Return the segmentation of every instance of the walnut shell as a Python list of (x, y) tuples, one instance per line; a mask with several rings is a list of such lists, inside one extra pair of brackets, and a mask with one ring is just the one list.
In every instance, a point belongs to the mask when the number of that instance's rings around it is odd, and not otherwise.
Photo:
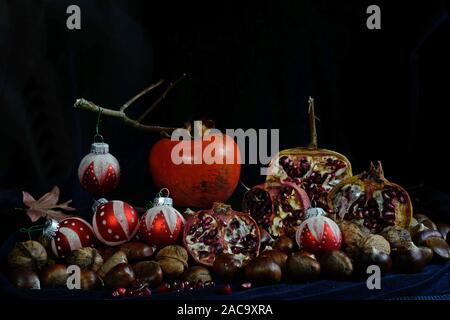
[(389, 255), (391, 252), (390, 244), (389, 243), (385, 238), (380, 235), (374, 234), (370, 234), (362, 239), (360, 246), (363, 253), (370, 254), (374, 252), (381, 252), (385, 253)]
[(403, 247), (408, 243), (412, 241), (410, 232), (407, 230), (398, 226), (391, 226), (381, 230), (383, 231), (379, 234), (382, 236), (390, 243), (391, 248), (398, 248)]
[(187, 267), (188, 255), (186, 249), (178, 245), (171, 245), (163, 248), (157, 253), (156, 258), (163, 272), (167, 277), (172, 278), (176, 277), (182, 274)]
[(196, 283), (201, 282), (203, 283), (212, 281), (212, 278), (210, 273), (208, 269), (204, 267), (200, 266), (193, 266), (186, 270), (183, 275), (183, 279), (191, 283)]
[(84, 247), (77, 250), (72, 251), (66, 260), (68, 265), (76, 265), (83, 269), (89, 269), (95, 272), (98, 271), (103, 264), (103, 259), (99, 252), (94, 248), (88, 247)]
[(368, 233), (354, 222), (344, 220), (337, 223), (341, 231), (342, 238), (342, 242), (344, 246), (344, 250), (351, 256), (357, 255), (362, 241), (366, 237)]
[(16, 243), (15, 247), (11, 251), (8, 256), (8, 265), (13, 268), (24, 268), (34, 270), (39, 270), (47, 264), (47, 253), (44, 247), (37, 241), (30, 240), (28, 241)]

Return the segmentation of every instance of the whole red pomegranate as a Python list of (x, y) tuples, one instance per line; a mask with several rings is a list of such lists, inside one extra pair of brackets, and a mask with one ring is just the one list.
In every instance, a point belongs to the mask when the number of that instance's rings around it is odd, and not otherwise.
[(328, 209), (327, 196), (333, 187), (346, 178), (352, 176), (352, 170), (350, 162), (345, 156), (334, 151), (318, 148), (315, 120), (314, 101), (310, 97), (309, 104), (309, 116), (311, 141), (309, 147), (300, 147), (284, 150), (278, 153), (271, 161), (268, 171), (267, 182), (288, 181), (292, 181), (299, 185), (306, 191), (313, 206)]
[(220, 203), (214, 203), (212, 209), (199, 211), (190, 215), (186, 222), (183, 237), (183, 244), (193, 259), (198, 263), (207, 266), (212, 266), (216, 256), (224, 253), (228, 253), (233, 255), (244, 264), (257, 256), (259, 252), (260, 242), (260, 232), (257, 224), (251, 216), (245, 213), (235, 211), (228, 205)]
[(377, 165), (371, 164), (369, 171), (344, 180), (331, 191), (328, 197), (328, 201), (329, 205), (337, 219), (355, 220), (363, 220), (363, 224), (373, 232), (378, 232), (387, 226), (396, 225), (409, 230), (412, 217), (412, 206), (410, 198), (407, 192), (400, 186), (394, 183), (389, 182), (384, 176), (381, 161)]
[[(208, 208), (215, 202), (224, 202), (231, 196), (239, 181), (241, 168), (239, 147), (231, 137), (217, 132), (211, 132), (205, 129), (203, 139), (195, 138), (188, 140), (174, 141), (170, 139), (163, 139), (157, 142), (152, 148), (149, 155), (149, 169), (157, 188), (166, 188), (170, 190), (175, 203), (179, 206), (202, 208)], [(179, 155), (183, 159), (183, 163), (177, 164), (172, 161), (172, 150), (190, 150)], [(212, 149), (214, 158), (218, 160), (211, 164), (203, 157), (203, 153), (209, 154)]]
[(260, 225), (272, 235), (276, 237), (286, 235), (290, 237), (294, 236), (296, 227), (298, 227), (305, 217), (305, 212), (311, 206), (308, 196), (304, 190), (294, 183), (285, 181), (278, 183), (267, 183), (256, 186), (246, 192), (243, 199), (243, 211), (249, 213), (256, 221)]

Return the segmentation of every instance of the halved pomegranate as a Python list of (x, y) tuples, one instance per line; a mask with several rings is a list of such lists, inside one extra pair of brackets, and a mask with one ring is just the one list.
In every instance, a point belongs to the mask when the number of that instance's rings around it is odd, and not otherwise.
[(296, 227), (298, 227), (304, 219), (306, 210), (311, 207), (308, 196), (304, 190), (294, 183), (286, 181), (278, 183), (267, 183), (253, 187), (245, 193), (243, 200), (243, 211), (249, 213), (256, 221), (260, 225), (272, 235), (276, 237), (284, 235), (294, 237)]
[(381, 161), (377, 166), (372, 163), (369, 171), (363, 173), (349, 178), (343, 181), (330, 192), (328, 198), (328, 203), (337, 219), (355, 220), (363, 220), (363, 224), (374, 233), (380, 232), (383, 228), (393, 225), (397, 225), (408, 230), (412, 219), (412, 206), (410, 198), (407, 192), (400, 186), (394, 183), (389, 182), (384, 176)]
[(183, 235), (183, 244), (191, 256), (197, 263), (207, 266), (212, 266), (216, 256), (225, 253), (229, 253), (233, 255), (244, 264), (257, 256), (259, 252), (260, 242), (260, 232), (257, 224), (253, 218), (248, 214), (232, 210), (231, 206), (220, 203), (214, 203), (213, 208), (208, 210), (202, 210), (192, 214), (187, 219)]
[(316, 127), (315, 122), (314, 100), (310, 97), (309, 102), (309, 118), (311, 141), (308, 147), (300, 147), (284, 150), (278, 153), (272, 160), (269, 166), (266, 182), (291, 181), (299, 185), (306, 191), (313, 206), (322, 208), (328, 211), (327, 196), (332, 188), (345, 179), (352, 176), (352, 170), (350, 162), (345, 156), (334, 151), (318, 148)]

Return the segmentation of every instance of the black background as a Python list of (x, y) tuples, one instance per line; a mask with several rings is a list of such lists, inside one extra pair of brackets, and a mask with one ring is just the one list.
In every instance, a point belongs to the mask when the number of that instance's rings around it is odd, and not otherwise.
[[(448, 145), (447, 117), (450, 64), (448, 2), (438, 1), (333, 1), (269, 1), (247, 2), (216, 1), (212, 2), (94, 1), (14, 1), (0, 0), (0, 188), (28, 190), (38, 197), (56, 184), (61, 187), (63, 200), (71, 198), (80, 210), (90, 207), (91, 197), (80, 188), (76, 173), (79, 162), (88, 151), (95, 131), (96, 114), (72, 108), (75, 98), (83, 97), (106, 107), (117, 109), (134, 94), (161, 78), (171, 81), (186, 72), (189, 76), (144, 120), (147, 124), (181, 126), (187, 121), (202, 118), (215, 119), (218, 128), (280, 128), (280, 148), (307, 145), (309, 138), (307, 123), (307, 97), (315, 96), (320, 146), (341, 152), (351, 160), (355, 174), (366, 169), (372, 160), (382, 160), (387, 178), (413, 189), (423, 184), (448, 193), (450, 176), (445, 152)], [(105, 116), (100, 130), (123, 168), (120, 187), (108, 198), (121, 199), (141, 206), (153, 198), (155, 191), (147, 166), (148, 151), (160, 135), (139, 132)], [(81, 7), (81, 30), (68, 30), (66, 9), (72, 3)], [(366, 9), (372, 3), (381, 7), (381, 30), (368, 30)], [(244, 166), (241, 177), (246, 186), (263, 182), (258, 166)], [(157, 90), (130, 109), (130, 116), (138, 117), (162, 92)], [(239, 186), (232, 202), (239, 204), (243, 189)], [(18, 219), (12, 213), (7, 219)]]

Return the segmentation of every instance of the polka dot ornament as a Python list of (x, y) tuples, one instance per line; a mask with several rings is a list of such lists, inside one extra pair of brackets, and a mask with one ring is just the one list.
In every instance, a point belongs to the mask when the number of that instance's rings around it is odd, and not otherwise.
[(122, 201), (114, 200), (99, 205), (96, 210), (93, 217), (93, 226), (94, 232), (98, 240), (107, 245), (114, 246), (122, 244), (131, 240), (137, 232), (139, 225), (139, 218), (134, 208), (130, 205)]
[(57, 231), (51, 241), (51, 248), (56, 257), (61, 258), (65, 258), (69, 255), (71, 251), (79, 249), (83, 247), (94, 247), (96, 239), (92, 226), (89, 223), (82, 219), (77, 217), (70, 217), (60, 221)]

